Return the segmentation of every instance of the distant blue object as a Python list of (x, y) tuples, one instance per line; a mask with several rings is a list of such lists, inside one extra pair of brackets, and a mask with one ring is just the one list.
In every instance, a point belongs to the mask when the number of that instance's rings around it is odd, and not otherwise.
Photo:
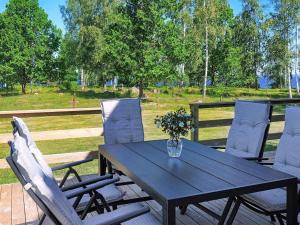
[(273, 82), (267, 77), (262, 76), (260, 77), (259, 78), (259, 88), (265, 89), (267, 88), (271, 88), (271, 84)]
[(0, 88), (2, 89), (7, 87), (6, 83), (0, 83)]
[[(260, 77), (259, 80), (259, 84), (260, 88), (271, 88), (272, 81), (267, 77)], [(296, 88), (296, 77), (297, 76), (293, 75), (291, 80), (291, 84), (292, 88)], [(299, 76), (300, 78), (300, 73)]]

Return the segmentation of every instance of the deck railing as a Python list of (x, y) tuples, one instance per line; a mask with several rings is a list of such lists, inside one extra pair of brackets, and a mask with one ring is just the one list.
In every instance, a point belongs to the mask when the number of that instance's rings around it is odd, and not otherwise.
[[(204, 120), (206, 121), (199, 120), (199, 112), (201, 116), (201, 109), (213, 108), (234, 107), (236, 102), (227, 102), (205, 103), (201, 103), (195, 102), (197, 103), (191, 103), (190, 106), (192, 116), (195, 127), (194, 131), (191, 134), (191, 140), (195, 141), (199, 141), (199, 132), (200, 128), (208, 128), (219, 127), (230, 126), (232, 122), (232, 118), (228, 119)], [(300, 98), (296, 98), (292, 99), (281, 99), (259, 100), (254, 101), (261, 102), (270, 102), (273, 106), (278, 105), (296, 104), (300, 103)], [(199, 142), (205, 144), (212, 146), (221, 146), (226, 144), (226, 138), (219, 138), (215, 139), (203, 140)], [(274, 140), (279, 139), (283, 132), (278, 132), (276, 133), (269, 133), (267, 140)], [(273, 114), (271, 122), (277, 122), (284, 121), (284, 115), (275, 115), (273, 110)], [(201, 131), (200, 134), (201, 136)]]
[[(201, 136), (200, 128), (214, 128), (221, 127), (230, 126), (232, 122), (232, 118), (226, 119), (204, 120), (199, 119), (199, 114), (201, 117), (201, 109), (216, 108), (230, 107), (234, 107), (235, 102), (227, 102), (205, 103), (200, 103), (196, 102), (190, 104), (191, 113), (192, 113), (193, 122), (195, 125), (195, 130), (191, 134), (191, 140), (195, 141), (199, 141), (199, 132)], [(61, 116), (76, 115), (80, 115), (101, 114), (101, 108), (71, 108), (69, 109), (56, 109), (34, 110), (29, 110), (7, 111), (0, 111), (0, 118), (12, 118), (12, 116), (27, 117), (40, 117)], [(255, 100), (261, 102), (270, 102), (273, 106), (275, 105), (300, 104), (300, 98), (295, 99), (285, 99), (263, 100)], [(207, 145), (216, 146), (224, 145), (226, 142), (226, 138), (220, 138), (216, 139), (201, 140), (200, 142)], [(272, 116), (271, 122), (277, 122), (284, 121), (284, 115), (276, 115), (278, 114)], [(272, 140), (279, 139), (282, 133), (279, 132), (275, 133), (270, 133), (267, 140)], [(93, 150), (91, 153), (95, 153)]]
[(101, 113), (101, 112), (100, 108), (71, 108), (69, 109), (54, 109), (34, 110), (28, 110), (8, 111), (0, 111), (0, 118), (12, 118), (13, 116), (24, 117), (37, 117), (56, 116), (76, 115), (99, 114)]

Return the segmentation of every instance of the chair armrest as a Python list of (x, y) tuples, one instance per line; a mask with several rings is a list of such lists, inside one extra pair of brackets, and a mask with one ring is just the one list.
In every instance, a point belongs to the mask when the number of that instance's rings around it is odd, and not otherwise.
[(119, 181), (121, 179), (119, 178), (112, 178), (114, 179), (105, 180), (105, 181), (90, 185), (89, 186), (85, 188), (81, 188), (78, 190), (66, 195), (67, 198), (69, 199), (80, 196), (81, 195), (88, 194), (86, 193), (91, 193), (92, 191), (96, 191), (96, 190)]
[(62, 192), (74, 189), (81, 187), (84, 187), (91, 184), (96, 183), (100, 181), (108, 179), (112, 179), (113, 177), (113, 175), (111, 174), (106, 174), (108, 175), (101, 176), (83, 181), (77, 183), (62, 187), (61, 190)]
[(261, 165), (273, 165), (275, 163), (269, 162), (257, 162)]
[(51, 168), (53, 172), (54, 171), (60, 170), (64, 169), (79, 165), (85, 163), (92, 161), (94, 160), (92, 159), (86, 159), (78, 161), (65, 164), (56, 166)]
[(225, 149), (227, 147), (223, 146), (210, 146), (211, 148), (216, 149)]
[(150, 208), (147, 206), (145, 206), (137, 204), (132, 204), (117, 209), (111, 212), (106, 213), (94, 216), (95, 217), (86, 218), (85, 221), (88, 225), (89, 223), (89, 219), (93, 221), (98, 221), (94, 224), (96, 225), (105, 225), (109, 224), (114, 225), (123, 223), (130, 220), (137, 217), (150, 212)]
[(253, 157), (245, 157), (244, 159), (251, 161), (255, 161), (258, 160), (256, 161), (261, 160), (269, 160), (269, 158), (265, 158)]

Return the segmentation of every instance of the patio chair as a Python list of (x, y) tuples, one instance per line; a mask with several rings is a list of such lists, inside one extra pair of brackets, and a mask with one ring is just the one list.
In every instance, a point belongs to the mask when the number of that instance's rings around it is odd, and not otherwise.
[[(104, 134), (104, 140), (105, 144), (114, 144), (135, 142), (139, 142), (144, 141), (144, 132), (142, 120), (140, 100), (141, 99), (136, 98), (132, 99), (123, 99), (100, 101), (101, 106)], [(108, 173), (111, 174), (116, 173), (120, 175), (124, 175), (122, 172), (114, 168), (110, 162), (106, 160), (106, 164), (108, 164), (103, 167), (108, 169)], [(142, 197), (130, 199), (127, 200), (129, 203), (145, 201), (153, 199), (149, 196), (145, 196), (147, 197)], [(131, 181), (127, 181), (125, 182), (119, 182), (115, 185), (119, 186), (124, 185), (135, 184)], [(103, 162), (104, 160), (100, 160)]]
[[(272, 168), (292, 175), (298, 177), (300, 180), (300, 156), (299, 152), (300, 140), (300, 107), (287, 107), (285, 115), (285, 125), (284, 130), (279, 142), (275, 155), (274, 163), (260, 163), (263, 165), (272, 165)], [(248, 194), (242, 196), (238, 196), (234, 207), (228, 221), (231, 222), (233, 221), (236, 215), (241, 204), (245, 205), (245, 206), (254, 211), (265, 215), (270, 216), (272, 221), (275, 221), (275, 215), (278, 220), (280, 224), (284, 224), (283, 219), (286, 219), (284, 215), (283, 215), (286, 211), (286, 190), (281, 188), (271, 190), (259, 192)], [(299, 187), (298, 187), (298, 200), (300, 196)]]
[[(268, 102), (264, 103), (262, 102), (246, 101), (238, 100), (235, 105), (235, 115), (228, 135), (226, 144), (225, 148), (225, 152), (238, 157), (250, 160), (254, 160), (261, 161), (263, 158), (263, 153), (267, 138), (269, 130), (272, 113), (272, 105)], [(219, 146), (214, 148), (220, 148)]]
[(239, 157), (251, 160), (256, 160), (260, 161), (263, 157), (263, 152), (265, 144), (267, 139), (272, 113), (272, 107), (270, 103), (266, 103), (246, 101), (237, 101), (235, 105), (235, 116), (232, 123), (227, 140), (225, 152)]
[[(17, 134), (16, 133), (14, 141), (10, 143), (11, 149), (11, 155), (7, 157), (7, 161), (24, 188), (39, 207), (52, 221), (54, 224), (65, 225), (114, 225), (121, 224), (132, 225), (143, 224), (148, 221), (152, 224), (159, 224), (155, 218), (149, 214), (149, 208), (138, 204), (134, 204), (122, 207), (114, 211), (89, 217), (87, 217), (89, 211), (92, 206), (96, 207), (100, 213), (101, 209), (95, 200), (98, 198), (98, 194), (97, 190), (100, 186), (99, 184), (95, 186), (79, 190), (71, 195), (66, 197), (58, 186), (56, 182), (43, 171), (40, 165), (29, 151), (24, 139)], [(71, 205), (67, 198), (81, 197), (88, 193), (90, 196), (90, 200), (83, 213), (79, 218), (79, 216)], [(105, 182), (109, 183), (117, 182), (113, 179), (112, 179)], [(39, 224), (44, 223), (41, 220)]]
[[(91, 159), (79, 161), (57, 166), (51, 169), (48, 164), (32, 138), (29, 130), (26, 124), (22, 119), (17, 117), (13, 117), (12, 123), (14, 130), (14, 135), (19, 135), (26, 140), (26, 143), (28, 147), (27, 151), (28, 150), (36, 160), (42, 169), (45, 174), (46, 174), (54, 180), (55, 180), (54, 176), (52, 171), (67, 169), (67, 171), (62, 180), (59, 184), (59, 186), (66, 196), (76, 192), (80, 189), (86, 188), (90, 186), (96, 186), (106, 182), (107, 179), (111, 179), (113, 175), (109, 174), (102, 176), (96, 176), (92, 178), (88, 179), (83, 179), (77, 172), (73, 167), (91, 161)], [(105, 203), (112, 206), (114, 210), (119, 204), (125, 204), (128, 202), (122, 202), (124, 197), (125, 193), (117, 188), (115, 184), (103, 185), (98, 191), (100, 198), (105, 199)], [(76, 206), (76, 210), (80, 213), (88, 203), (90, 196), (87, 194), (82, 196), (82, 198), (79, 205), (73, 198), (69, 200)], [(77, 183), (70, 185), (66, 185), (67, 178), (73, 173), (77, 179)]]
[(67, 169), (67, 171), (63, 178), (60, 182), (60, 187), (63, 187), (65, 183), (70, 175), (74, 174), (75, 178), (80, 182), (82, 181), (82, 178), (75, 169), (74, 167), (85, 163), (90, 162), (94, 159), (91, 158), (69, 163), (57, 166), (50, 168), (48, 164), (40, 151), (37, 146), (31, 135), (29, 128), (23, 120), (23, 119), (17, 117), (13, 117), (12, 123), (13, 129), (13, 133), (18, 132), (20, 136), (24, 138), (25, 139), (30, 151), (34, 156), (37, 160), (44, 172), (49, 176), (54, 178), (53, 173), (53, 171), (57, 171), (65, 169)]
[[(249, 101), (245, 101), (237, 100), (235, 106), (235, 114), (229, 133), (225, 149), (225, 153), (249, 160), (257, 160), (259, 163), (263, 158), (263, 152), (265, 144), (267, 139), (272, 113), (272, 105), (268, 102), (266, 103)], [(200, 204), (195, 204), (195, 206), (221, 221), (224, 222), (225, 216), (234, 200), (233, 198), (229, 198), (224, 211), (223, 215), (219, 215)], [(180, 206), (181, 214), (186, 214), (187, 206)], [(223, 147), (213, 147), (219, 149)]]
[[(116, 100), (111, 100), (101, 101), (102, 116), (104, 133), (104, 140), (105, 144), (115, 144), (122, 143), (139, 142), (144, 141), (144, 134), (141, 111), (140, 99), (120, 99)], [(123, 175), (122, 172), (112, 168), (111, 162), (107, 162), (108, 171), (109, 173), (116, 172), (121, 175)]]

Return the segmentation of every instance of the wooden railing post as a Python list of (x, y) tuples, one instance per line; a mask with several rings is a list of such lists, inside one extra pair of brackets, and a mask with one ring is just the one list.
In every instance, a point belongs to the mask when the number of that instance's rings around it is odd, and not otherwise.
[(192, 122), (194, 126), (193, 132), (192, 130), (191, 134), (191, 140), (197, 142), (198, 142), (199, 138), (199, 106), (197, 105), (191, 104), (190, 107), (192, 119)]

